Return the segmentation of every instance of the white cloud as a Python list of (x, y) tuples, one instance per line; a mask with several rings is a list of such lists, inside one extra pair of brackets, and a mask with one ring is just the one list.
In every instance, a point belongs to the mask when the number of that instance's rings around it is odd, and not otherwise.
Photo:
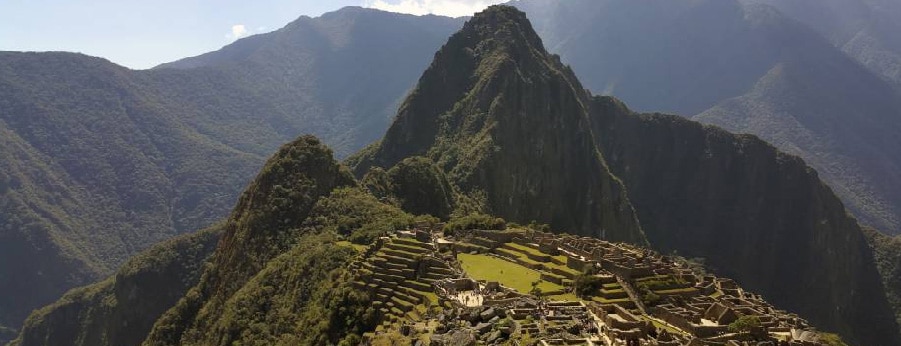
[(226, 34), (225, 37), (230, 40), (236, 40), (250, 35), (252, 33), (247, 30), (246, 26), (242, 24), (237, 24), (232, 26), (231, 32)]
[(508, 0), (367, 0), (365, 6), (371, 8), (392, 12), (405, 13), (417, 15), (434, 14), (455, 17), (466, 16), (470, 16), (478, 12), (491, 5), (506, 2)]

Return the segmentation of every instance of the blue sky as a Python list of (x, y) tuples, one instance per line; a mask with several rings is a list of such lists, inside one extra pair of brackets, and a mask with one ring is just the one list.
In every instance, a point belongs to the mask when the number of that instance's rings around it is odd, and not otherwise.
[(149, 68), (162, 63), (218, 49), (240, 37), (275, 30), (303, 15), (315, 16), (347, 6), (363, 6), (398, 12), (417, 14), (432, 13), (453, 16), (469, 15), (491, 4), (505, 2), (500, 0), (256, 0), (250, 1), (216, 0), (0, 0), (0, 51), (72, 51), (106, 58), (116, 63), (135, 69)]

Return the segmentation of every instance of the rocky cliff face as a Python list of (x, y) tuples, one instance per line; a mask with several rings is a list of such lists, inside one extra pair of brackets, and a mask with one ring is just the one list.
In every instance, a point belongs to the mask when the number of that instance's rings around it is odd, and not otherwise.
[(770, 145), (751, 135), (734, 135), (714, 127), (705, 126), (673, 116), (656, 114), (642, 115), (633, 113), (617, 100), (607, 97), (596, 97), (591, 105), (594, 132), (612, 169), (624, 182), (651, 244), (657, 248), (690, 257), (703, 257), (717, 272), (736, 278), (743, 286), (760, 293), (778, 305), (807, 317), (818, 327), (839, 332), (857, 345), (890, 345), (899, 342), (897, 330), (876, 270), (871, 252), (860, 228), (835, 195), (801, 159), (780, 152)]
[(588, 121), (587, 94), (568, 68), (562, 65), (557, 57), (548, 54), (523, 13), (508, 6), (491, 10), (474, 18), (442, 48), (414, 91), (401, 108), (395, 121), (382, 141), (350, 161), (359, 177), (373, 166), (389, 168), (409, 156), (426, 155), (443, 168), (462, 194), (484, 196), (485, 211), (518, 222), (536, 221), (582, 234), (614, 240), (641, 243), (645, 241), (621, 183), (609, 172), (591, 134)]
[(57, 302), (34, 312), (26, 321), (19, 338), (11, 343), (12, 346), (45, 345), (82, 345), (86, 346), (107, 345), (140, 345), (158, 318), (178, 301), (188, 290), (196, 284), (203, 272), (205, 260), (213, 251), (221, 233), (221, 225), (197, 233), (176, 238), (157, 245), (132, 259), (114, 276), (93, 285), (72, 290)]

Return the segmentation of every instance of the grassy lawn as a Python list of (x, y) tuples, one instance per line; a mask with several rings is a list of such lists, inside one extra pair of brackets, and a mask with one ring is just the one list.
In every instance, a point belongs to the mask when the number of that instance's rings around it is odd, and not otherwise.
[[(457, 258), (461, 263), (463, 270), (471, 277), (476, 280), (495, 281), (524, 294), (528, 294), (531, 289), (531, 283), (540, 280), (540, 276), (539, 272), (535, 271), (514, 263), (491, 256), (485, 255), (458, 254)], [(542, 280), (538, 286), (544, 292), (561, 290), (562, 286)]]
[(582, 273), (574, 269), (570, 268), (565, 265), (559, 265), (552, 262), (547, 262), (549, 263), (543, 263), (543, 265), (547, 268), (556, 268), (565, 272), (569, 273), (573, 275), (578, 275)]

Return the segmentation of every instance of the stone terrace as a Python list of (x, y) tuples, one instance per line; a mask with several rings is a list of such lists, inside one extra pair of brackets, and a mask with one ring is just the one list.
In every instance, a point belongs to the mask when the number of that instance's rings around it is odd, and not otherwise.
[[(637, 247), (590, 238), (522, 230), (502, 231), (469, 230), (447, 238), (438, 232), (400, 232), (398, 237), (384, 238), (368, 250), (364, 260), (354, 264), (358, 274), (357, 286), (371, 292), (384, 320), (383, 329), (401, 322), (431, 320), (435, 327), (423, 328), (435, 345), (444, 345), (453, 340), (471, 339), (481, 344), (499, 344), (508, 339), (529, 335), (544, 345), (758, 345), (757, 340), (766, 345), (817, 345), (818, 335), (802, 318), (773, 307), (758, 296), (744, 291), (732, 280), (694, 273), (682, 260)], [(462, 252), (470, 260), (499, 265), (505, 262), (504, 270), (485, 271), (484, 276), (506, 279), (505, 273), (516, 269), (520, 275), (529, 274), (540, 281), (561, 289), (532, 296), (523, 290), (523, 281), (511, 276), (507, 282), (477, 281), (468, 277), (457, 257)], [(575, 280), (582, 275), (592, 275), (601, 286), (589, 297), (577, 298), (572, 292)], [(729, 325), (744, 316), (753, 316), (760, 325), (749, 330), (730, 330)], [(440, 318), (429, 312), (427, 306), (438, 307)]]

